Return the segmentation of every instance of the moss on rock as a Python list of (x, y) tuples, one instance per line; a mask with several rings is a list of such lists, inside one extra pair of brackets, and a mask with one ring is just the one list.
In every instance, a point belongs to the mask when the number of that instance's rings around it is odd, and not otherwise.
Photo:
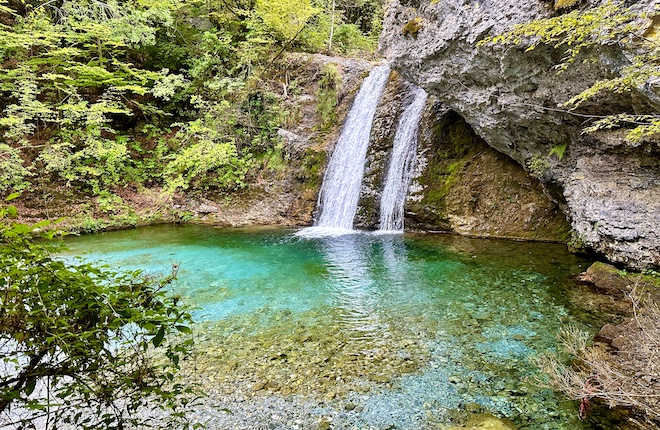
[(596, 262), (587, 269), (581, 276), (581, 280), (593, 286), (600, 292), (617, 297), (623, 298), (634, 289), (645, 292), (651, 295), (656, 302), (660, 300), (660, 276), (652, 272), (648, 273), (630, 272), (622, 270), (603, 262)]
[(402, 33), (405, 38), (409, 36), (416, 39), (419, 32), (423, 26), (422, 23), (422, 19), (419, 17), (415, 17), (417, 18), (412, 19), (405, 24), (402, 29)]
[(498, 430), (517, 430), (517, 427), (509, 420), (496, 417), (490, 414), (477, 414), (470, 418), (463, 426), (457, 427), (451, 427), (447, 430)]

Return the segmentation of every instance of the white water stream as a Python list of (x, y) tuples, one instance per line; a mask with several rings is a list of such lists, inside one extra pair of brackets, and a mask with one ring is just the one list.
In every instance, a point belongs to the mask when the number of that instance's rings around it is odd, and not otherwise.
[(364, 172), (364, 167), (374, 115), (391, 70), (387, 65), (375, 67), (362, 85), (347, 118), (329, 163), (320, 192), (318, 206), (320, 210), (320, 215), (315, 226), (323, 228), (351, 230), (357, 208)]
[(400, 118), (395, 136), (390, 162), (386, 179), (380, 202), (380, 231), (403, 231), (404, 225), (404, 206), (416, 159), (419, 123), (427, 98), (426, 92), (421, 88), (413, 87), (413, 101), (404, 111)]

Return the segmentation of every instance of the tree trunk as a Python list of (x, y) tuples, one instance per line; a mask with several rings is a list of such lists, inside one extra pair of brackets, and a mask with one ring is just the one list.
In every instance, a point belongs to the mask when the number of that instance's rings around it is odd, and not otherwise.
[(336, 0), (333, 0), (332, 5), (331, 22), (331, 26), (329, 39), (328, 44), (328, 53), (330, 53), (332, 49), (332, 42), (334, 34), (335, 14)]

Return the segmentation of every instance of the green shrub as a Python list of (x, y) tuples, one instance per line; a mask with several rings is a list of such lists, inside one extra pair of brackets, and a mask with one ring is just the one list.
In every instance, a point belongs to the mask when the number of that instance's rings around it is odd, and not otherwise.
[(124, 175), (127, 167), (130, 163), (129, 153), (127, 147), (127, 137), (118, 135), (115, 139), (102, 138), (100, 129), (89, 128), (85, 130), (68, 130), (60, 135), (56, 142), (45, 148), (40, 154), (39, 159), (44, 165), (44, 173), (54, 173), (70, 184), (74, 183), (85, 188), (89, 187), (96, 195), (103, 189), (124, 183)]
[(251, 164), (249, 158), (239, 156), (235, 143), (232, 141), (221, 143), (206, 140), (192, 145), (174, 156), (173, 160), (166, 165), (165, 172), (167, 189), (172, 192), (178, 189), (186, 190), (191, 187), (206, 190), (210, 189), (235, 190), (246, 186), (245, 177)]
[(354, 24), (341, 24), (336, 29), (333, 38), (333, 44), (337, 50), (344, 54), (354, 53), (358, 51), (372, 51), (375, 47), (375, 40), (363, 34), (358, 25)]
[(13, 222), (8, 218), (17, 216), (15, 207), (0, 207), (0, 344), (4, 345), (0, 359), (0, 411), (5, 425), (8, 411), (21, 411), (11, 417), (16, 428), (34, 428), (35, 420), (41, 429), (50, 430), (64, 427), (80, 429), (141, 428), (145, 426), (160, 428), (181, 428), (186, 424), (185, 409), (199, 394), (194, 385), (184, 385), (174, 378), (184, 359), (193, 352), (192, 317), (180, 298), (168, 292), (167, 286), (176, 276), (176, 267), (169, 276), (147, 276), (137, 272), (116, 272), (106, 267), (55, 257), (60, 248), (52, 241), (55, 231), (39, 234), (39, 230), (50, 225), (46, 220), (32, 226)]
[(24, 166), (18, 150), (4, 143), (0, 143), (0, 193), (11, 192), (19, 192), (29, 188), (29, 183), (25, 180), (30, 174), (29, 170)]

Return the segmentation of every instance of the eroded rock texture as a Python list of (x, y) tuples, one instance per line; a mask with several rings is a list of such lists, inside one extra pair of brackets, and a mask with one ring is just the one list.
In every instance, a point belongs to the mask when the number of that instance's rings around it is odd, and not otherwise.
[[(488, 145), (515, 160), (529, 172), (540, 179), (547, 193), (559, 203), (571, 222), (576, 241), (605, 255), (612, 261), (640, 268), (660, 265), (660, 144), (652, 141), (633, 147), (624, 141), (622, 132), (613, 131), (587, 136), (580, 134), (586, 117), (569, 114), (561, 109), (561, 104), (601, 78), (611, 76), (628, 62), (626, 53), (613, 46), (603, 46), (584, 54), (599, 60), (595, 63), (577, 62), (561, 75), (552, 70), (562, 57), (562, 52), (545, 45), (527, 53), (524, 46), (476, 45), (483, 38), (504, 32), (515, 24), (551, 16), (556, 13), (548, 3), (537, 0), (444, 0), (436, 1), (394, 0), (388, 10), (380, 48), (403, 78), (423, 87), (449, 109), (460, 115)], [(582, 115), (601, 115), (619, 112), (657, 113), (660, 109), (660, 83), (650, 83), (632, 94), (603, 94), (581, 108)], [(659, 8), (655, 0), (640, 0), (635, 7), (648, 11)], [(564, 145), (568, 148), (561, 159), (552, 150)]]

